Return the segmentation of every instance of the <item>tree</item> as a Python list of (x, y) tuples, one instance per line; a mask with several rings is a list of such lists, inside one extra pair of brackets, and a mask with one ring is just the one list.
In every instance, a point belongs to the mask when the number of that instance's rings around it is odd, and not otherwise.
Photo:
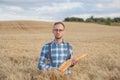
[(120, 17), (117, 17), (112, 20), (115, 22), (120, 22)]
[(91, 17), (86, 19), (86, 22), (94, 22), (94, 17), (92, 15)]
[(105, 22), (103, 22), (107, 25), (111, 25), (111, 21), (112, 22), (111, 18), (107, 18)]
[(66, 18), (62, 21), (66, 21), (71, 22), (69, 21), (74, 22), (84, 22), (84, 19), (75, 17), (70, 17), (72, 18), (67, 17), (69, 18)]

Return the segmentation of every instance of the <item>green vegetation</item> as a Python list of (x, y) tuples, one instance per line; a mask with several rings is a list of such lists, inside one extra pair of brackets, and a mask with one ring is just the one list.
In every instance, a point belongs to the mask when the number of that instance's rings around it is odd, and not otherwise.
[(64, 22), (65, 21), (72, 22), (84, 22), (84, 19), (75, 17), (70, 17), (72, 18), (65, 18)]
[(68, 22), (89, 22), (102, 24), (116, 26), (120, 26), (120, 17), (110, 18), (109, 17), (107, 18), (99, 17), (101, 18), (95, 18), (92, 16), (89, 18), (88, 18), (85, 20), (81, 18), (75, 17), (69, 17), (64, 19), (63, 21)]

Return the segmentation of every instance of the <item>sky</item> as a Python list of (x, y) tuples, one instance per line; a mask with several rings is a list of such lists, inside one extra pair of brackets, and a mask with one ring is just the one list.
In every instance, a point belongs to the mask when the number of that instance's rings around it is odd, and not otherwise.
[(108, 17), (112, 18), (116, 17), (120, 17), (120, 0), (0, 0), (0, 20), (29, 20), (46, 21), (63, 21), (65, 18), (70, 17), (77, 17), (85, 19), (91, 17), (91, 16), (96, 17)]

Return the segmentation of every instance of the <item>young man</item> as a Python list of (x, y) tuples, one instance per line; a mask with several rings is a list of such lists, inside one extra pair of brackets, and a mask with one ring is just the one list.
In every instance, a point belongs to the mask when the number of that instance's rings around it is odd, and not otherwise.
[[(41, 70), (46, 69), (48, 70), (53, 69), (57, 69), (58, 71), (59, 66), (64, 62), (69, 59), (72, 58), (73, 49), (71, 45), (71, 44), (68, 43), (64, 41), (63, 37), (65, 30), (65, 25), (61, 22), (57, 22), (55, 23), (54, 24), (53, 29), (52, 31), (54, 35), (55, 39), (51, 42), (44, 45), (41, 52), (39, 61), (38, 66), (39, 69)], [(69, 68), (66, 70), (66, 74), (70, 74), (71, 72)], [(73, 59), (72, 61), (72, 65), (74, 65), (78, 62)]]

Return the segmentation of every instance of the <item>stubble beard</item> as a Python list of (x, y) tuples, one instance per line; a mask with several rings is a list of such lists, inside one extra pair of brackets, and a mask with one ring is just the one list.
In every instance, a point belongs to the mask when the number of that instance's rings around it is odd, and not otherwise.
[(55, 37), (56, 40), (58, 40), (62, 39), (62, 37)]

